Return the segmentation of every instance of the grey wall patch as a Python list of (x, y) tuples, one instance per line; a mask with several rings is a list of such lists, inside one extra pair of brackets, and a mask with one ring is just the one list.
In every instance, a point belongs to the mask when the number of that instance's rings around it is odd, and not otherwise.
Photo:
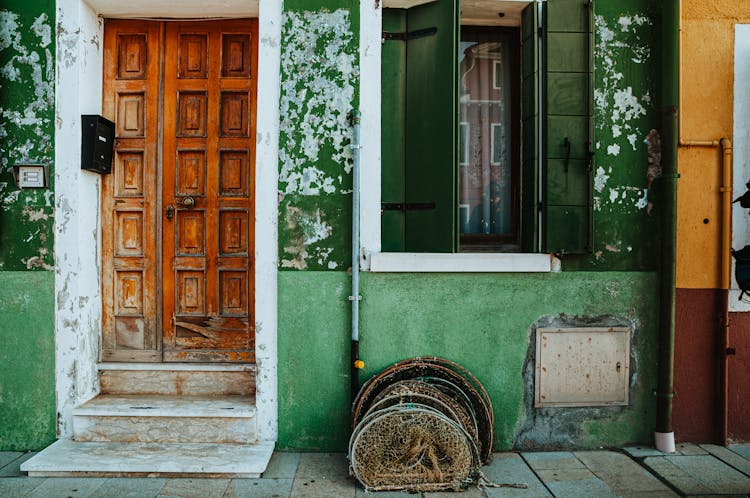
[[(631, 331), (631, 344), (633, 344), (639, 327), (639, 321), (608, 315), (595, 317), (559, 315), (540, 317), (528, 330), (529, 345), (523, 371), (525, 417), (521, 419), (514, 438), (513, 449), (556, 449), (577, 447), (578, 442), (585, 440), (583, 436), (586, 430), (585, 423), (605, 419), (617, 419), (628, 412), (630, 406), (560, 408), (556, 407), (534, 408), (536, 341), (535, 335), (538, 328), (557, 327), (629, 327)], [(631, 345), (629, 399), (634, 400), (633, 392), (638, 382), (638, 361), (637, 348)], [(612, 298), (616, 298), (620, 293), (615, 282), (613, 287), (606, 288)]]

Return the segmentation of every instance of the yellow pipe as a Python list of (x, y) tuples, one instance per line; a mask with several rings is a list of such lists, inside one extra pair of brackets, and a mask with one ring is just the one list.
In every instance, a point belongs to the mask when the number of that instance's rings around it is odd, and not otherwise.
[(720, 146), (720, 140), (680, 140), (678, 145), (685, 147), (716, 147)]
[(721, 265), (721, 289), (729, 290), (731, 283), (731, 256), (732, 202), (732, 188), (733, 182), (732, 173), (732, 166), (733, 151), (731, 139), (723, 138), (720, 140), (723, 153), (722, 180), (723, 185), (720, 189), (722, 196), (722, 242)]

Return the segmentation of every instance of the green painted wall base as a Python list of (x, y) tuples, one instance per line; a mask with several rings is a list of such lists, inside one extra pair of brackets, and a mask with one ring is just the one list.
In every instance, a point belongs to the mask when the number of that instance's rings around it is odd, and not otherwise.
[(7, 272), (0, 272), (0, 356), (0, 451), (41, 449), (55, 440), (54, 341), (54, 272)]
[[(456, 361), (474, 373), (488, 390), (494, 406), (496, 425), (495, 449), (565, 447), (589, 448), (649, 442), (654, 422), (653, 384), (655, 379), (657, 323), (656, 274), (643, 272), (567, 272), (542, 274), (362, 274), (362, 285), (360, 354), (365, 363), (362, 382), (397, 360), (420, 355), (437, 355)], [(279, 447), (284, 449), (345, 451), (350, 431), (349, 386), (350, 277), (344, 272), (307, 272), (280, 272), (279, 277)], [(593, 324), (613, 318), (633, 326), (630, 406), (597, 409), (563, 408), (535, 410), (528, 395), (534, 379), (524, 375), (525, 365), (533, 353), (531, 327), (538, 320), (563, 320)]]

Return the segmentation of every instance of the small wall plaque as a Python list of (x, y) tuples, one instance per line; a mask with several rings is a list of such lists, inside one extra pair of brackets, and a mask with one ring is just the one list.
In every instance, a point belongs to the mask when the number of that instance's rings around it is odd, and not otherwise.
[(38, 164), (17, 164), (13, 166), (14, 177), (18, 187), (23, 189), (26, 188), (44, 188), (48, 186), (48, 169), (46, 165)]

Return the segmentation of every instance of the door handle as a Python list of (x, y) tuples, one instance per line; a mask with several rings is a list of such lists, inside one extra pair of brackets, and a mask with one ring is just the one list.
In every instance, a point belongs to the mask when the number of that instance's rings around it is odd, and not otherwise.
[(189, 196), (186, 196), (182, 198), (181, 202), (182, 206), (186, 208), (190, 208), (194, 207), (195, 203), (195, 201), (193, 197)]
[(172, 205), (168, 205), (166, 208), (165, 213), (166, 218), (169, 220), (170, 220), (173, 218), (174, 214), (174, 208)]

